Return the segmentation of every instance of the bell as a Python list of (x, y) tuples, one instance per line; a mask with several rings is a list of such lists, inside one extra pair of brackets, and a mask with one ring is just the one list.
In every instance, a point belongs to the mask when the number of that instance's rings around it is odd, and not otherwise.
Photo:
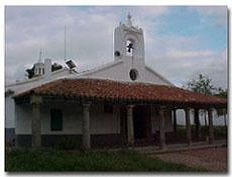
[(131, 51), (131, 49), (133, 49), (132, 43), (131, 42), (128, 46), (127, 45), (128, 49), (129, 54)]

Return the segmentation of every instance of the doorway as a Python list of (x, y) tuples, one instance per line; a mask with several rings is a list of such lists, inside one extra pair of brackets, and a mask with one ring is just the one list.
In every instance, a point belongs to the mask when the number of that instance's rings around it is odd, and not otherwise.
[(122, 144), (125, 144), (123, 145), (127, 144), (127, 111), (126, 107), (122, 106), (120, 109), (120, 132), (121, 136)]
[(134, 136), (135, 140), (150, 140), (152, 136), (151, 127), (151, 113), (150, 106), (135, 106), (133, 110), (133, 114), (134, 132)]
[[(133, 120), (134, 136), (135, 144), (139, 145), (144, 144), (148, 144), (152, 142), (151, 120), (151, 110), (150, 106), (135, 106), (133, 109)], [(123, 145), (127, 144), (127, 135), (128, 131), (127, 124), (127, 111), (126, 106), (122, 106), (120, 109), (120, 132), (122, 140)]]

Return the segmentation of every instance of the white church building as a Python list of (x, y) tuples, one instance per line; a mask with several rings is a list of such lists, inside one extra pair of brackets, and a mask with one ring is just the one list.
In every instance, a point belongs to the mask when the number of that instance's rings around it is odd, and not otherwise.
[(212, 111), (217, 108), (226, 107), (226, 100), (211, 96), (207, 96), (182, 89), (177, 87), (161, 75), (145, 64), (144, 36), (142, 28), (135, 27), (132, 23), (130, 14), (128, 15), (126, 24), (121, 24), (115, 28), (114, 35), (114, 61), (110, 63), (88, 71), (80, 73), (75, 73), (66, 68), (51, 73), (51, 60), (45, 60), (44, 70), (41, 70), (41, 76), (22, 82), (6, 86), (6, 117), (6, 121), (10, 126), (5, 128), (13, 128), (15, 132), (16, 146), (39, 147), (43, 146), (52, 147), (59, 143), (64, 139), (72, 139), (72, 141), (81, 141), (82, 147), (86, 149), (97, 147), (129, 146), (149, 144), (159, 144), (161, 148), (165, 148), (167, 143), (175, 137), (176, 121), (175, 109), (185, 109), (186, 125), (186, 136), (183, 142), (190, 144), (195, 140), (191, 130), (190, 115), (190, 110), (194, 110), (194, 117), (196, 124), (196, 136), (198, 136), (199, 126), (199, 109), (204, 109), (208, 110), (209, 125), (209, 142), (212, 143), (214, 138), (213, 131)]

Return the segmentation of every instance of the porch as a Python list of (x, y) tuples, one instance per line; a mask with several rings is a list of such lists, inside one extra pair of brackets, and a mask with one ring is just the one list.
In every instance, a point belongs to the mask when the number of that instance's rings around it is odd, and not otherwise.
[[(148, 145), (155, 145), (163, 150), (167, 149), (167, 145), (172, 144), (185, 144), (191, 147), (193, 142), (202, 141), (199, 137), (199, 109), (205, 109), (208, 113), (208, 134), (205, 139), (210, 144), (214, 143), (213, 109), (226, 106), (226, 100), (199, 94), (173, 87), (150, 85), (139, 83), (132, 84), (124, 83), (120, 83), (115, 81), (80, 79), (75, 80), (66, 80), (56, 81), (34, 89), (30, 91), (19, 95), (14, 98), (17, 105), (25, 104), (30, 105), (32, 113), (31, 120), (31, 146), (34, 148), (39, 148), (47, 142), (45, 137), (41, 132), (41, 127), (42, 113), (41, 109), (44, 105), (53, 104), (64, 101), (72, 105), (72, 109), (81, 108), (81, 128), (79, 128), (79, 133), (73, 136), (73, 139), (81, 139), (81, 145), (83, 149), (91, 149), (97, 142), (104, 146), (104, 143), (111, 142), (116, 145), (130, 147)], [(96, 115), (90, 113), (93, 107), (100, 104), (104, 104), (111, 105), (118, 108), (120, 121), (120, 132), (115, 133), (113, 136), (91, 134), (91, 122)], [(185, 113), (185, 136), (179, 137), (176, 133), (176, 120), (177, 118), (175, 113), (177, 109), (183, 109)], [(171, 118), (173, 127), (173, 131), (168, 133), (166, 130), (167, 123), (167, 117)], [(190, 111), (194, 112), (195, 127), (193, 132), (190, 119)], [(152, 129), (152, 123), (151, 118), (155, 115), (157, 122), (155, 123), (158, 128), (155, 132)], [(65, 137), (68, 134), (61, 134)]]

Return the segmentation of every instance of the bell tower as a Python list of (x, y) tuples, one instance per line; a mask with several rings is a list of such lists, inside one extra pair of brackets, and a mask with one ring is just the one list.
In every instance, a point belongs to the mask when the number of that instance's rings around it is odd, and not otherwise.
[(131, 60), (131, 62), (134, 66), (132, 67), (144, 66), (145, 64), (144, 57), (145, 59), (144, 44), (144, 37), (142, 28), (133, 25), (131, 20), (132, 16), (128, 13), (126, 25), (121, 23), (120, 23), (118, 27), (115, 28), (114, 35), (114, 60)]

